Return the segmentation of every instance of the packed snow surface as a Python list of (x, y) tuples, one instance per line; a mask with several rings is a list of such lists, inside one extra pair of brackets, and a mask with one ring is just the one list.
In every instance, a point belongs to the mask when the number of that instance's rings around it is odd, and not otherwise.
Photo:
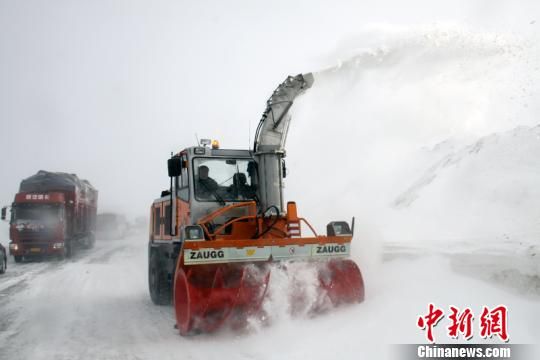
[[(429, 301), (445, 309), (450, 305), (470, 307), (478, 313), (483, 305), (492, 306), (502, 303), (509, 307), (509, 331), (512, 343), (536, 343), (540, 335), (537, 323), (540, 318), (540, 269), (532, 257), (539, 249), (523, 244), (506, 243), (491, 249), (455, 247), (450, 253), (437, 249), (391, 246), (385, 248), (382, 261), (365, 269), (367, 298), (364, 304), (338, 309), (314, 318), (302, 317), (290, 318), (286, 310), (287, 303), (276, 297), (264, 306), (272, 311), (270, 324), (254, 326), (240, 333), (227, 330), (217, 334), (181, 337), (174, 328), (173, 307), (152, 305), (147, 291), (146, 260), (146, 240), (143, 234), (122, 240), (97, 242), (96, 248), (78, 255), (73, 260), (16, 264), (10, 263), (9, 271), (0, 281), (0, 359), (178, 359), (221, 359), (224, 353), (235, 359), (273, 359), (332, 358), (359, 359), (388, 354), (390, 344), (425, 342), (424, 335), (415, 325), (417, 315), (426, 311)], [(281, 286), (287, 281), (279, 275), (271, 278), (271, 291), (288, 291)], [(436, 329), (438, 338), (448, 342), (442, 329)]]

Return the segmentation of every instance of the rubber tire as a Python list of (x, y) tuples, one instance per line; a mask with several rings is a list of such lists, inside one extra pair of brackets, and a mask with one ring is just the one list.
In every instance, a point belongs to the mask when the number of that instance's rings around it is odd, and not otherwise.
[(92, 249), (95, 245), (96, 239), (94, 234), (91, 234), (90, 237), (91, 241), (90, 239), (90, 244), (89, 248)]
[(4, 255), (5, 254), (0, 253), (0, 274), (4, 274), (7, 268), (7, 260)]
[(15, 255), (14, 258), (15, 262), (18, 263), (22, 262), (23, 258), (21, 255)]
[(95, 236), (92, 234), (90, 234), (87, 240), (87, 242), (85, 242), (84, 248), (87, 250), (92, 249), (94, 247), (95, 241)]
[(150, 295), (153, 303), (157, 305), (170, 305), (172, 302), (172, 287), (170, 283), (167, 278), (167, 272), (163, 270), (163, 268), (160, 263), (158, 253), (157, 251), (152, 251), (149, 259), (148, 272), (148, 280)]
[(61, 261), (65, 260), (66, 256), (66, 252), (67, 252), (66, 248), (64, 246), (62, 253), (57, 256), (57, 258), (60, 262)]
[(72, 242), (68, 240), (69, 241), (66, 241), (64, 245), (65, 247), (65, 256), (66, 258), (70, 258), (72, 257), (74, 252), (73, 251), (73, 247)]

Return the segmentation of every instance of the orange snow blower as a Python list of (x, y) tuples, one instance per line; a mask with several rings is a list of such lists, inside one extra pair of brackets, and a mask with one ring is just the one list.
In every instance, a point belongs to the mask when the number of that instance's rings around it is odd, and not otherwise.
[[(290, 262), (303, 261), (313, 265), (316, 270), (320, 291), (331, 305), (362, 302), (364, 298), (364, 287), (361, 272), (355, 263), (348, 259), (354, 228), (344, 221), (337, 221), (327, 224), (327, 235), (318, 235), (309, 222), (298, 216), (295, 202), (283, 203), (283, 179), (286, 175), (284, 144), (291, 118), (288, 112), (295, 98), (313, 84), (313, 75), (307, 74), (287, 78), (273, 93), (257, 129), (253, 150), (221, 150), (217, 142), (203, 139), (198, 146), (187, 148), (167, 160), (171, 185), (152, 205), (149, 250), (149, 287), (152, 300), (157, 304), (168, 304), (173, 300), (176, 317), (176, 325), (182, 335), (214, 331), (227, 324), (235, 328), (244, 326), (250, 318), (261, 313), (264, 299), (272, 279), (271, 270), (275, 263), (285, 269)], [(303, 235), (307, 228), (310, 236)]]

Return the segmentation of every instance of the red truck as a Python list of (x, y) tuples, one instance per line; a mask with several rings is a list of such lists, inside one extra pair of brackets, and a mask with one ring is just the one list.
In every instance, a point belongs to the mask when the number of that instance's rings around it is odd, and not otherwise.
[[(77, 247), (91, 248), (95, 241), (94, 232), (95, 230), (98, 192), (88, 181), (80, 179), (74, 174), (55, 172), (39, 171), (38, 173), (22, 181), (11, 207), (9, 252), (17, 262), (34, 257), (55, 256), (62, 258), (71, 256)], [(7, 207), (2, 209), (1, 219), (6, 221)]]

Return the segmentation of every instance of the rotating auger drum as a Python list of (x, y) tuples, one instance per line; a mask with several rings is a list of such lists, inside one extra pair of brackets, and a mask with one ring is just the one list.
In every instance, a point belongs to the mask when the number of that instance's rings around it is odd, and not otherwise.
[[(235, 328), (240, 328), (246, 325), (250, 317), (258, 317), (262, 312), (262, 305), (272, 280), (271, 269), (279, 265), (281, 269), (287, 268), (287, 263), (301, 261), (317, 269), (318, 289), (330, 302), (332, 306), (362, 302), (364, 298), (364, 287), (361, 273), (354, 261), (344, 258), (349, 255), (352, 234), (343, 234), (338, 236), (290, 237), (278, 237), (282, 232), (278, 229), (290, 227), (287, 217), (274, 221), (276, 228), (267, 237), (255, 240), (251, 239), (240, 239), (201, 241), (186, 241), (178, 259), (174, 282), (174, 307), (176, 315), (177, 327), (182, 335), (213, 332), (225, 325)], [(242, 223), (243, 226), (265, 221), (255, 216)], [(306, 294), (292, 294), (291, 302), (300, 301)], [(204, 222), (210, 221), (212, 217), (206, 217), (200, 226), (207, 232)], [(233, 221), (229, 225), (234, 227), (237, 222)], [(289, 210), (296, 205), (289, 203)], [(240, 206), (255, 206), (248, 203)], [(239, 206), (234, 204), (229, 210)], [(296, 223), (305, 220), (295, 219)], [(211, 239), (215, 233), (209, 233)], [(295, 309), (295, 304), (291, 304), (291, 308)], [(313, 313), (320, 309), (314, 308)]]
[[(250, 317), (258, 317), (262, 312), (262, 304), (268, 289), (270, 278), (269, 266), (257, 267), (255, 276), (249, 273), (254, 270), (251, 265), (214, 265), (210, 266), (192, 267), (186, 270), (183, 266), (177, 269), (174, 286), (174, 306), (176, 317), (177, 327), (181, 335), (212, 332), (227, 324), (232, 328), (243, 328), (248, 322)], [(320, 290), (325, 292), (333, 306), (363, 302), (364, 297), (364, 288), (363, 281), (359, 268), (352, 260), (334, 260), (327, 263), (328, 269), (319, 273)], [(302, 298), (302, 294), (296, 295)]]

